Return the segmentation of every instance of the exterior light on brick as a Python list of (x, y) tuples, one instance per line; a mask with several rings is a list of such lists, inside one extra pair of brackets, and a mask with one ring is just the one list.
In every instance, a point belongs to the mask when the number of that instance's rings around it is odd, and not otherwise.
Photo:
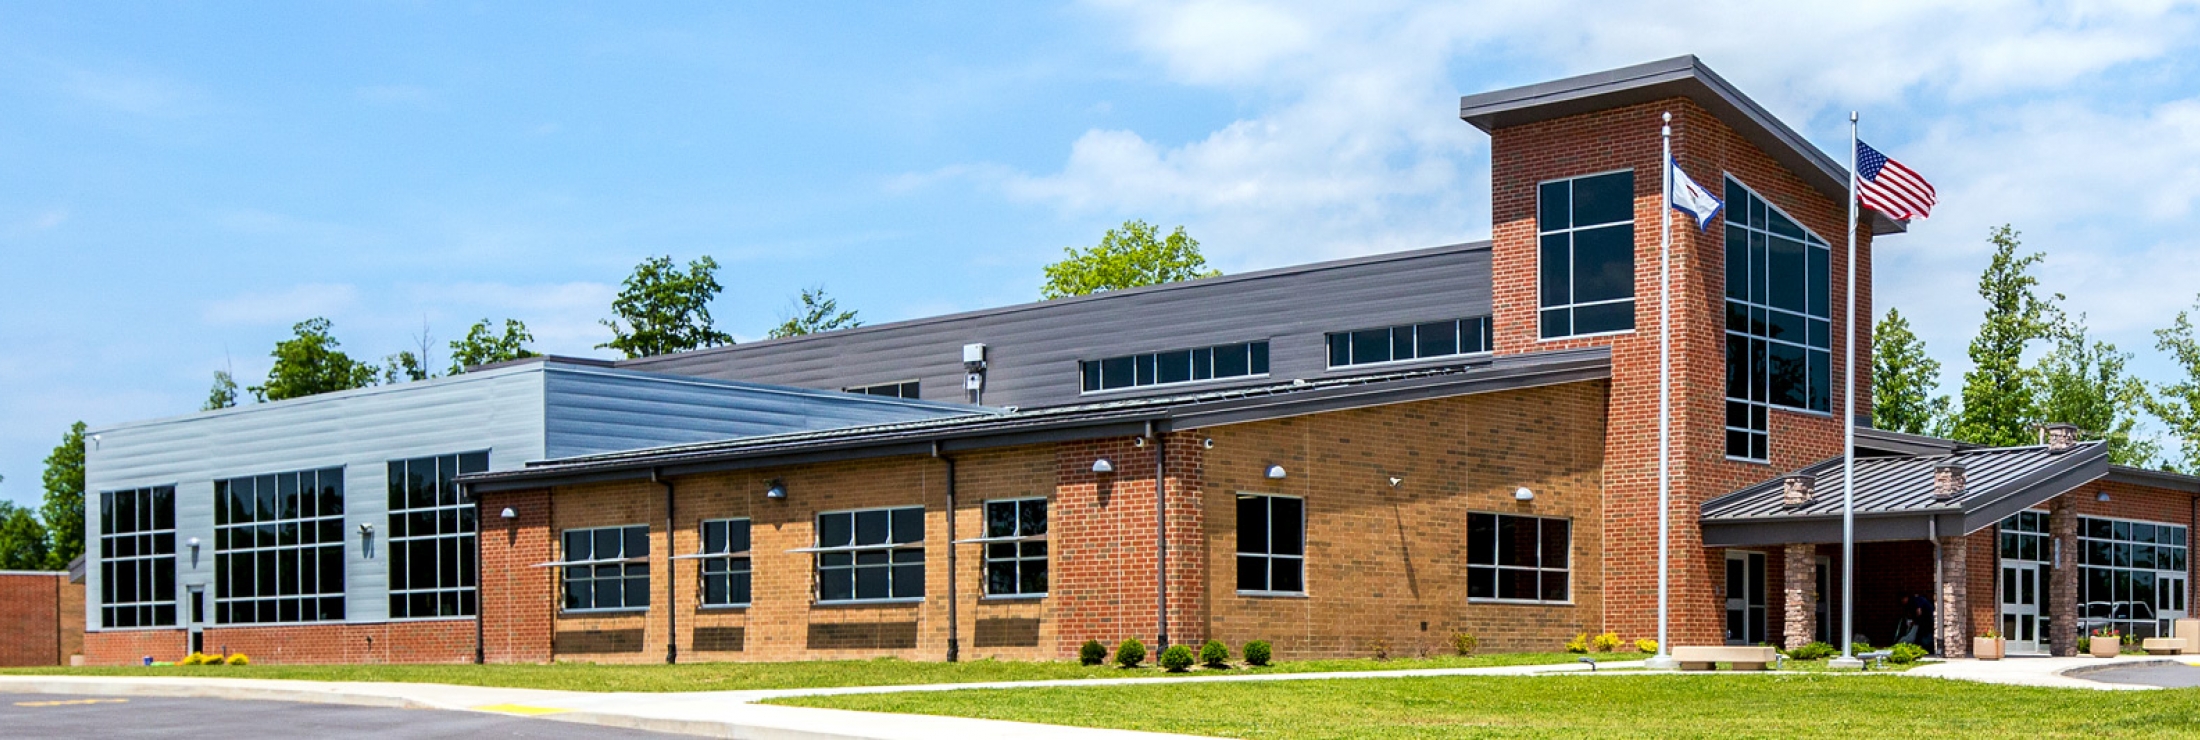
[(1287, 477), (1287, 471), (1280, 465), (1270, 465), (1267, 469), (1265, 475), (1269, 479), (1283, 479)]
[(1111, 462), (1107, 458), (1096, 459), (1091, 468), (1093, 473), (1098, 474), (1108, 474), (1114, 472), (1114, 468)]
[(1532, 490), (1526, 487), (1517, 487), (1514, 493), (1515, 500), (1524, 502), (1534, 500), (1535, 494)]
[(779, 479), (772, 479), (767, 482), (767, 488), (766, 495), (768, 499), (782, 500), (788, 497), (787, 490), (784, 482)]
[(1798, 508), (1815, 500), (1815, 476), (1804, 474), (1796, 474), (1783, 477), (1783, 506), (1790, 508)]
[(1933, 470), (1933, 496), (1935, 501), (1944, 502), (1953, 500), (1964, 492), (1966, 485), (1966, 469), (1960, 462), (1948, 461), (1936, 465)]
[(2079, 429), (2074, 425), (2066, 423), (2051, 423), (2044, 426), (2048, 449), (2052, 452), (2060, 453), (2069, 451), (2075, 447), (2079, 441)]

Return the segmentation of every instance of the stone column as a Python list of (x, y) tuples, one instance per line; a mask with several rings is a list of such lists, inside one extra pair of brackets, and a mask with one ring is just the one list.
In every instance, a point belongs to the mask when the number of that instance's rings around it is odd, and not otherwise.
[(1815, 563), (1816, 547), (1810, 544), (1787, 544), (1784, 549), (1783, 567), (1784, 647), (1791, 649), (1814, 641), (1816, 630), (1816, 604), (1819, 596), (1816, 592)]
[(1938, 540), (1940, 579), (1938, 602), (1935, 610), (1939, 629), (1937, 640), (1942, 655), (1951, 658), (1969, 657), (1971, 636), (1969, 606), (1967, 596), (1968, 562), (1968, 547), (1964, 536), (1942, 537)]
[[(2052, 538), (2051, 551), (2054, 557), (2048, 587), (2050, 617), (2048, 630), (2051, 653), (2056, 656), (2076, 656), (2079, 569), (2077, 563), (2079, 544), (2077, 540), (2078, 518), (2072, 494), (2064, 494), (2053, 502), (2049, 517), (2049, 530)], [(1997, 581), (1999, 576), (1997, 562), (1995, 569)]]

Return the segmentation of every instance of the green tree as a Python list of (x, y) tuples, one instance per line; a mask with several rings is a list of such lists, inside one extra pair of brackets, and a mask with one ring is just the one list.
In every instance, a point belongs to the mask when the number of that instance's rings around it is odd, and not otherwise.
[(502, 335), (492, 334), (490, 319), (484, 318), (471, 327), (464, 338), (450, 343), (452, 359), (451, 375), (462, 374), (468, 367), (538, 356), (525, 345), (535, 340), (524, 323), (515, 319), (504, 319)]
[(0, 570), (51, 570), (54, 556), (49, 547), (47, 532), (30, 510), (5, 501), (0, 501)]
[(208, 411), (235, 407), (238, 396), (238, 387), (231, 372), (227, 370), (216, 370), (214, 374), (214, 378), (207, 401), (202, 405), (202, 411)]
[(836, 299), (828, 297), (822, 286), (801, 289), (799, 294), (792, 302), (783, 322), (768, 333), (771, 338), (788, 337), (863, 326), (855, 310), (839, 311)]
[(1876, 428), (1913, 434), (1944, 436), (1949, 432), (1951, 399), (1945, 394), (1936, 395), (1941, 365), (1927, 354), (1924, 342), (1915, 334), (1906, 318), (1897, 310), (1891, 308), (1873, 331), (1874, 345), (1872, 385), (1872, 420)]
[(2183, 371), (2180, 380), (2159, 385), (2146, 401), (2148, 410), (2162, 420), (2179, 442), (2181, 457), (2180, 467), (2188, 473), (2200, 469), (2200, 335), (2196, 335), (2192, 317), (2195, 310), (2200, 310), (2200, 299), (2196, 299), (2194, 309), (2179, 312), (2169, 327), (2155, 331), (2157, 349), (2170, 355)]
[(424, 380), (434, 376), (426, 369), (423, 358), (408, 349), (386, 357), (382, 383), (387, 384)]
[(723, 289), (715, 277), (717, 263), (709, 255), (690, 262), (685, 274), (675, 268), (670, 256), (646, 258), (622, 284), (622, 289), (612, 305), (617, 318), (599, 322), (613, 331), (614, 339), (596, 347), (620, 350), (628, 359), (666, 354), (733, 343), (732, 337), (715, 329), (707, 304)]
[(337, 349), (341, 344), (330, 335), (330, 321), (318, 317), (294, 325), (294, 338), (279, 342), (271, 355), (275, 360), (265, 383), (248, 389), (261, 401), (273, 401), (370, 386), (376, 381), (377, 369), (372, 363), (356, 361)]
[(1157, 227), (1139, 220), (1130, 220), (1117, 229), (1108, 230), (1098, 245), (1081, 252), (1073, 248), (1064, 248), (1066, 259), (1044, 267), (1046, 281), (1041, 296), (1049, 300), (1098, 292), (1218, 276), (1220, 272), (1208, 268), (1196, 242), (1181, 225), (1165, 238), (1157, 238)]
[(2035, 404), (2040, 422), (2061, 422), (2076, 425), (2091, 438), (2108, 440), (2112, 463), (2143, 467), (2152, 463), (2159, 451), (2159, 443), (2136, 434), (2139, 420), (2137, 411), (2150, 399), (2145, 384), (2125, 371), (2131, 356), (2107, 342), (2090, 340), (2082, 316), (2057, 329), (2054, 348), (2040, 360), (2034, 375), (2037, 383)]
[(2043, 298), (2036, 293), (2037, 279), (2028, 270), (2043, 258), (2039, 253), (2017, 256), (2021, 243), (2018, 232), (2006, 225), (1996, 228), (1989, 237), (1996, 251), (1979, 282), (1979, 293), (1987, 304), (1983, 323), (1967, 350), (1974, 367), (1966, 373), (1954, 433), (1955, 439), (1990, 446), (2028, 445), (2037, 442), (2033, 427), (2038, 420), (2035, 369), (2024, 366), (2023, 355), (2033, 342), (2053, 339), (2061, 315), (2055, 304), (2062, 297)]
[(45, 460), (43, 479), (44, 497), (37, 515), (45, 521), (41, 530), (49, 539), (49, 568), (64, 569), (70, 561), (84, 552), (86, 507), (85, 486), (85, 449), (86, 425), (79, 421), (71, 425), (60, 444), (56, 446)]

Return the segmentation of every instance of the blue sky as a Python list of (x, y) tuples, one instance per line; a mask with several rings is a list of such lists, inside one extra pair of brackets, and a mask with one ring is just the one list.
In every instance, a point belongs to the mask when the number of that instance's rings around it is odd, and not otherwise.
[(1457, 95), (1693, 52), (1829, 151), (1842, 151), (1846, 110), (1864, 110), (1867, 139), (1936, 181), (1942, 209), (1880, 252), (1879, 298), (1914, 315), (1953, 380), (1980, 307), (1973, 292), (1990, 225), (2013, 221), (2049, 259), (2042, 279), (2157, 379), (2171, 372), (2148, 334), (2199, 293), (2200, 113), (2194, 7), (2180, 3), (1845, 2), (1765, 14), (1760, 3), (1710, 1), (1677, 10), (1555, 0), (1534, 4), (1141, 3), (1040, 4), (574, 5), (546, 3), (0, 3), (0, 313), (0, 499), (35, 500), (41, 461), (71, 420), (103, 424), (195, 411), (218, 368), (255, 382), (292, 322), (326, 315), (353, 356), (379, 358), (414, 344), (424, 322), (437, 352), (476, 318), (526, 320), (547, 352), (593, 355), (616, 283), (645, 255), (716, 256), (727, 291), (713, 307), (722, 328), (751, 339), (776, 322), (799, 287), (821, 284), (872, 323), (1034, 299), (1041, 265), (1129, 217), (1188, 227), (1226, 272), (1487, 237), (1487, 139), (1456, 119)]

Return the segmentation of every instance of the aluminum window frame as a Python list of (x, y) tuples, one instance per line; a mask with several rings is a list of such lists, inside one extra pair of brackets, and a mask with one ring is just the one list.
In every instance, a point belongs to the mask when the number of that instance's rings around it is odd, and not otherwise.
[[(1078, 395), (1085, 396), (1130, 393), (1157, 388), (1169, 388), (1264, 379), (1270, 377), (1273, 364), (1272, 336), (1258, 339), (1112, 356), (1077, 361)], [(1200, 352), (1208, 353), (1208, 378), (1199, 378), (1195, 367), (1188, 380), (1161, 382), (1156, 368), (1154, 383), (1137, 383), (1139, 358), (1152, 358), (1156, 366), (1160, 356), (1179, 352), (1190, 353), (1195, 363)], [(1248, 373), (1223, 376), (1215, 374), (1214, 349), (1241, 346), (1246, 348)], [(1102, 363), (1127, 359), (1132, 365), (1132, 384), (1123, 386), (1106, 387), (1108, 377)], [(1085, 380), (1089, 368), (1100, 376), (1097, 388), (1087, 388)], [(1257, 364), (1253, 361), (1255, 344), (1260, 347), (1259, 354), (1264, 360)]]
[[(1469, 521), (1463, 534), (1466, 550), (1466, 570), (1469, 582), (1468, 603), (1558, 606), (1570, 606), (1576, 603), (1573, 597), (1578, 584), (1572, 573), (1572, 566), (1579, 558), (1573, 546), (1577, 527), (1574, 517), (1527, 515), (1504, 512), (1476, 510), (1468, 512)], [(1506, 519), (1534, 521), (1537, 540), (1535, 549), (1537, 564), (1533, 566), (1503, 565), (1500, 549), (1501, 536), (1490, 543), (1491, 554), (1490, 563), (1475, 564), (1472, 516), (1496, 516), (1494, 533), (1501, 530)], [(1566, 578), (1567, 592), (1564, 600), (1507, 598), (1499, 596), (1472, 597), (1472, 584), (1477, 570), (1493, 571), (1495, 578), (1501, 579), (1505, 572), (1534, 572), (1537, 576), (1537, 594), (1542, 592), (1542, 575), (1546, 573), (1562, 573)], [(1543, 525), (1545, 521), (1563, 522), (1566, 526), (1566, 566), (1555, 568), (1543, 565)], [(1493, 580), (1491, 594), (1503, 593), (1502, 580)]]
[[(1536, 202), (1532, 217), (1535, 223), (1536, 282), (1536, 334), (1538, 343), (1626, 335), (1636, 331), (1635, 311), (1629, 310), (1628, 328), (1586, 333), (1575, 331), (1575, 312), (1582, 308), (1635, 303), (1641, 298), (1635, 291), (1633, 281), (1639, 266), (1635, 265), (1636, 217), (1633, 205), (1635, 167), (1624, 167), (1538, 181), (1535, 186)], [(1576, 257), (1574, 235), (1580, 232), (1611, 227), (1621, 225), (1629, 227), (1630, 265), (1629, 297), (1582, 302), (1578, 300), (1579, 261)], [(1587, 224), (1573, 224), (1574, 205), (1573, 183), (1578, 181), (1626, 172), (1630, 177), (1628, 219)], [(1547, 235), (1567, 234), (1567, 302), (1544, 305), (1542, 240)], [(1568, 225), (1558, 229), (1545, 230), (1541, 222), (1543, 186), (1561, 182), (1568, 183)], [(1547, 336), (1543, 329), (1543, 314), (1554, 309), (1567, 312), (1567, 332)]]
[[(389, 460), (386, 484), (390, 497), (386, 512), (384, 545), (387, 553), (387, 580), (388, 618), (393, 621), (469, 618), (478, 615), (479, 562), (476, 558), (479, 529), (479, 507), (465, 488), (452, 482), (454, 476), (487, 471), (490, 450), (480, 450)], [(431, 494), (433, 503), (427, 506), (411, 506), (409, 476), (414, 463), (432, 463)], [(425, 588), (414, 582), (409, 571), (417, 554), (412, 545), (426, 543), (428, 553), (435, 558), (432, 582)], [(415, 614), (412, 601), (425, 596), (440, 613)], [(412, 525), (417, 515), (426, 515), (435, 522), (432, 532), (421, 534)], [(441, 473), (446, 459), (452, 465), (449, 477)], [(441, 613), (448, 595), (452, 613)]]
[[(1493, 316), (1484, 315), (1450, 319), (1445, 319), (1324, 333), (1325, 367), (1328, 371), (1351, 370), (1434, 361), (1443, 359), (1480, 357), (1494, 354)], [(1452, 323), (1455, 352), (1447, 354), (1417, 356), (1397, 360), (1396, 332), (1400, 329), (1411, 329), (1414, 334), (1413, 343), (1417, 351), (1419, 343), (1419, 328), (1426, 325)], [(1374, 331), (1388, 331), (1392, 333), (1392, 359), (1362, 362), (1353, 360), (1352, 355), (1357, 353), (1352, 339), (1354, 334)], [(1468, 322), (1476, 322), (1480, 328), (1478, 334), (1481, 350), (1465, 351)], [(1348, 362), (1342, 364), (1336, 363), (1338, 341), (1344, 343)]]
[[(919, 399), (921, 391), (921, 379), (902, 380), (843, 387), (842, 392), (861, 395), (907, 399)], [(894, 393), (879, 393), (880, 390), (892, 389)]]
[[(1307, 565), (1311, 513), (1305, 496), (1269, 492), (1239, 491), (1234, 494), (1233, 503), (1256, 498), (1266, 500), (1265, 521), (1267, 546), (1261, 552), (1249, 552), (1245, 546), (1245, 525), (1243, 517), (1237, 517), (1233, 560), (1235, 593), (1240, 596), (1302, 598), (1311, 596), (1311, 587)], [(1275, 528), (1274, 502), (1277, 498), (1299, 501), (1298, 541), (1300, 551), (1296, 554), (1275, 553)], [(1279, 560), (1292, 560), (1297, 562), (1300, 589), (1296, 590), (1274, 589), (1275, 562)], [(1266, 563), (1266, 584), (1271, 588), (1247, 589), (1242, 576), (1244, 558), (1262, 558)]]
[[(985, 500), (981, 509), (986, 528), (984, 537), (974, 541), (983, 547), (981, 558), (984, 577), (981, 581), (983, 598), (997, 600), (1047, 598), (1051, 589), (1051, 559), (1053, 552), (1049, 539), (1052, 517), (1050, 497), (1032, 496)], [(997, 535), (992, 532), (992, 507), (997, 505), (1011, 506), (1015, 511), (1014, 534)], [(1017, 590), (1005, 593), (993, 590), (993, 568), (1003, 563), (1012, 569)], [(1024, 534), (1023, 504), (1037, 502), (1045, 513), (1038, 532)], [(1035, 592), (1022, 591), (1027, 564), (1036, 562), (1041, 570), (1040, 578), (1045, 587)], [(995, 552), (998, 547), (1010, 548), (1012, 555), (996, 556)], [(1041, 549), (1037, 556), (1028, 554), (1032, 544)]]
[[(1728, 203), (1721, 216), (1724, 268), (1721, 272), (1722, 338), (1725, 374), (1733, 374), (1732, 340), (1741, 339), (1745, 352), (1754, 353), (1761, 342), (1765, 351), (1762, 367), (1747, 358), (1743, 362), (1757, 398), (1734, 398), (1727, 377), (1722, 377), (1723, 418), (1731, 423), (1732, 405), (1744, 406), (1744, 425), (1723, 424), (1725, 458), (1735, 462), (1770, 463), (1769, 415), (1774, 410), (1831, 418), (1836, 391), (1833, 382), (1833, 348), (1840, 343), (1832, 335), (1832, 246), (1792, 214), (1783, 209), (1731, 172), (1722, 173), (1727, 196), (1737, 188), (1766, 211), (1794, 224), (1803, 235), (1799, 240), (1782, 235), (1765, 225), (1756, 224), (1748, 203)], [(1774, 289), (1770, 281), (1770, 259), (1763, 266), (1755, 264), (1755, 248), (1745, 239), (1750, 234), (1761, 235), (1767, 240), (1767, 255), (1771, 238), (1800, 242), (1804, 250), (1805, 305), (1800, 313), (1772, 305), (1761, 296), (1734, 298), (1727, 277), (1734, 272), (1735, 246), (1726, 238), (1730, 230), (1740, 230), (1746, 235), (1740, 253), (1745, 262), (1745, 272), (1764, 281), (1768, 292)], [(1805, 359), (1805, 406), (1792, 406), (1772, 399), (1771, 357), (1774, 345), (1801, 350)], [(1773, 313), (1799, 316), (1805, 331), (1803, 339), (1790, 340), (1734, 327), (1730, 317), (1737, 306), (1753, 326), (1761, 315), (1768, 327)], [(1828, 267), (1826, 290), (1828, 306), (1824, 317), (1813, 314), (1809, 305), (1811, 250), (1823, 251)], [(1812, 355), (1822, 353), (1828, 371), (1827, 410), (1809, 408)], [(1733, 435), (1741, 435), (1753, 448), (1761, 443), (1766, 455), (1734, 454)], [(1824, 323), (1828, 336), (1827, 347), (1811, 346), (1809, 335), (1815, 322)], [(1739, 222), (1730, 217), (1737, 210), (1745, 215)]]
[[(924, 504), (855, 508), (820, 511), (813, 515), (813, 546), (797, 551), (813, 554), (812, 604), (824, 606), (875, 604), (912, 604), (924, 602), (930, 585), (926, 570), (929, 566), (924, 517), (929, 512)], [(855, 516), (870, 512), (887, 512), (887, 542), (857, 545), (859, 537)], [(849, 516), (849, 545), (824, 545), (818, 542), (823, 532), (822, 521), (829, 516)], [(882, 569), (887, 572), (887, 597), (861, 597), (857, 580), (864, 569)], [(918, 539), (905, 542), (894, 540), (892, 517), (896, 511), (915, 511), (919, 521)], [(917, 566), (919, 585), (917, 596), (893, 596), (896, 569), (910, 565)], [(824, 586), (828, 571), (849, 573), (850, 598), (827, 599)], [(870, 552), (888, 552), (887, 562), (880, 564), (859, 564), (858, 555)], [(848, 555), (847, 565), (826, 565), (827, 556)], [(897, 559), (901, 554), (915, 554), (915, 562), (904, 562)]]
[[(650, 526), (647, 522), (589, 527), (568, 528), (559, 532), (560, 561), (542, 565), (561, 568), (558, 579), (560, 614), (592, 614), (646, 612), (654, 607), (654, 574), (648, 550)], [(590, 586), (590, 604), (600, 604), (595, 584), (615, 580), (621, 584), (620, 605), (573, 607), (571, 585), (577, 582), (587, 582)], [(613, 529), (619, 532), (620, 554), (615, 558), (599, 558), (594, 549), (594, 533)], [(590, 532), (590, 558), (573, 559), (570, 536), (580, 532)], [(643, 553), (628, 553), (626, 545), (628, 532), (637, 529), (642, 531)], [(641, 581), (643, 604), (631, 604), (629, 585), (637, 580)], [(620, 573), (608, 576), (596, 574), (596, 568), (614, 564), (620, 567)], [(575, 577), (577, 569), (586, 569), (585, 575)], [(641, 568), (638, 575), (630, 569)]]
[[(340, 465), (218, 479), (214, 481), (213, 624), (224, 626), (251, 626), (340, 623), (348, 621), (347, 571), (350, 563), (347, 529), (348, 466)], [(253, 502), (274, 501), (266, 519), (258, 508), (247, 512), (236, 490), (249, 480)], [(283, 481), (291, 482), (295, 516), (284, 516)], [(294, 570), (298, 573), (296, 593), (283, 594), (285, 577)], [(319, 497), (309, 497), (301, 486), (306, 474), (312, 474)], [(239, 558), (251, 558), (250, 581), (239, 580)], [(295, 531), (293, 544), (282, 544), (281, 532), (286, 525)], [(274, 528), (274, 545), (258, 541), (264, 528)], [(311, 561), (314, 589), (309, 593), (303, 576)], [(275, 493), (263, 497), (259, 491), (261, 485), (274, 485)], [(242, 607), (256, 612), (251, 619), (238, 620)], [(311, 517), (304, 515), (306, 501), (315, 501)], [(297, 617), (285, 617), (286, 606), (296, 609)], [(248, 546), (239, 543), (240, 536), (257, 540)], [(262, 579), (272, 580), (272, 586), (262, 586)], [(329, 502), (335, 503), (335, 511), (326, 510)], [(327, 567), (332, 553), (335, 567)]]
[[(2180, 612), (2178, 618), (2189, 618), (2193, 611), (2191, 588), (2191, 560), (2193, 528), (2191, 524), (2108, 516), (2081, 515), (2077, 517), (2076, 553), (2072, 559), (2078, 570), (2077, 608), (2081, 611), (2073, 617), (2079, 620), (2096, 620), (2083, 612), (2085, 605), (2099, 600), (2088, 599), (2092, 586), (2088, 571), (2107, 571), (2112, 592), (2107, 602), (2112, 606), (2111, 617), (2100, 618), (2116, 626), (2126, 635), (2138, 634), (2130, 625), (2149, 624), (2157, 635), (2162, 634), (2163, 623), (2172, 619), (2161, 616), (2164, 611)], [(2146, 603), (2154, 615), (2145, 619), (2112, 616), (2114, 604), (2135, 603), (2133, 599), (2119, 599), (2115, 580), (2119, 574), (2134, 578), (2139, 574), (2146, 574), (2153, 581), (2156, 598)], [(2128, 557), (2116, 549), (2119, 544), (2127, 548), (2151, 547), (2159, 559), (2161, 549), (2169, 549), (2177, 553), (2180, 568), (2168, 568), (2157, 565), (2146, 568), (2122, 564)], [(2117, 524), (2146, 526), (2182, 530), (2185, 542), (2178, 545), (2162, 544), (2158, 533), (2155, 542), (2139, 542), (2135, 536), (2127, 538), (2116, 534), (2113, 528)], [(2164, 576), (2173, 577), (2182, 584), (2176, 592), (2176, 607), (2160, 607), (2160, 584)], [(2104, 543), (2112, 548), (2110, 565), (2090, 563), (2092, 543)], [(2108, 522), (2112, 527), (2110, 538), (2093, 537), (2089, 533), (2088, 521)], [(2090, 635), (2090, 630), (2081, 629), (2081, 636)]]
[[(100, 514), (95, 537), (99, 538), (101, 587), (99, 626), (100, 630), (167, 629), (178, 626), (176, 547), (176, 485), (168, 484), (102, 491), (97, 494)], [(134, 512), (145, 512), (127, 529), (117, 528), (114, 514), (121, 496), (130, 496)], [(132, 599), (116, 599), (116, 588), (122, 581), (115, 575), (125, 569), (131, 572)], [(164, 493), (167, 501), (167, 528), (161, 528), (157, 507), (152, 506)], [(129, 538), (132, 555), (114, 556), (122, 539)], [(130, 625), (119, 624), (123, 610), (128, 610)], [(168, 588), (166, 598), (161, 598), (163, 577)]]
[[(743, 535), (753, 549), (753, 521), (751, 517), (704, 519), (698, 523), (698, 553), (685, 559), (697, 559), (697, 602), (702, 608), (717, 609), (737, 609), (751, 607), (754, 595), (753, 562), (749, 549), (733, 549), (730, 529), (736, 522), (747, 531)], [(713, 524), (728, 527), (726, 535), (727, 549), (720, 551), (707, 550), (710, 528)], [(725, 579), (728, 601), (714, 602), (709, 598), (710, 582), (713, 577)], [(734, 577), (743, 576), (742, 599), (732, 599)], [(713, 573), (708, 570), (712, 562), (723, 563), (724, 570)]]

